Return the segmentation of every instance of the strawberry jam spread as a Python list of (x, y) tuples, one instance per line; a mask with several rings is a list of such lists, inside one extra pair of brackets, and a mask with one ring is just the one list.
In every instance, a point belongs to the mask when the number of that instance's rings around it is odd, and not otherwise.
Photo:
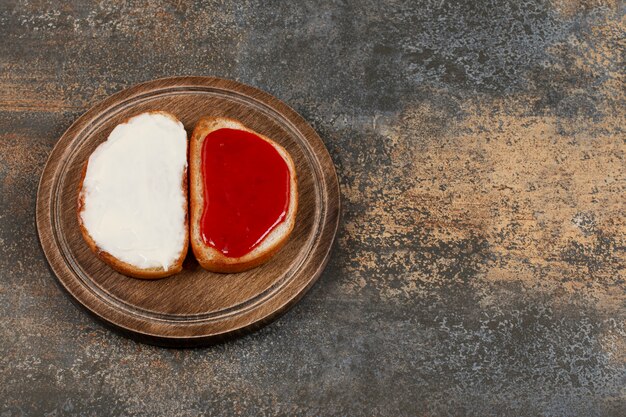
[(201, 234), (205, 243), (229, 257), (240, 257), (252, 251), (278, 225), (285, 220), (289, 208), (290, 192), (290, 172), (287, 164), (276, 148), (256, 134), (240, 130), (223, 128), (212, 132), (205, 137), (202, 148), (202, 166), (204, 197), (204, 207), (200, 227)]

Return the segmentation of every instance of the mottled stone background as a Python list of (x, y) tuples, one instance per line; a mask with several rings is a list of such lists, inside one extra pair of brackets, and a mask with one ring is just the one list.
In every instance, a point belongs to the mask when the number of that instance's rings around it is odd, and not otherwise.
[[(624, 4), (618, 1), (538, 1), (534, 0), (305, 2), (238, 1), (1, 1), (0, 6), (0, 416), (131, 415), (195, 416), (200, 415), (334, 415), (357, 416), (468, 415), (626, 416), (626, 234), (625, 89), (626, 21)], [(337, 166), (344, 206), (342, 223), (329, 267), (308, 295), (287, 315), (257, 333), (205, 350), (170, 350), (139, 344), (109, 331), (73, 305), (55, 283), (38, 243), (34, 219), (36, 188), (48, 154), (66, 127), (95, 102), (130, 85), (159, 77), (185, 74), (222, 76), (260, 87), (291, 105), (317, 129)]]

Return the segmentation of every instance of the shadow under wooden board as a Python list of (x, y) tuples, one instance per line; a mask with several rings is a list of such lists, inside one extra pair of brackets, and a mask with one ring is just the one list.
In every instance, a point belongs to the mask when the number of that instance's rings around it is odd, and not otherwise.
[[(61, 284), (78, 303), (115, 328), (149, 343), (174, 346), (196, 346), (208, 344), (261, 327), (284, 312), (298, 300), (318, 278), (327, 262), (339, 221), (339, 188), (334, 166), (325, 146), (317, 134), (293, 109), (267, 93), (234, 81), (207, 77), (177, 77), (151, 81), (129, 88), (109, 97), (86, 112), (65, 132), (52, 151), (42, 175), (38, 191), (36, 217), (41, 244), (50, 265)], [(174, 114), (184, 125), (189, 135), (198, 119), (203, 116), (223, 116), (237, 119), (250, 128), (275, 140), (289, 151), (295, 162), (298, 175), (299, 203), (295, 226), (287, 244), (266, 264), (246, 272), (234, 274), (219, 274), (205, 271), (194, 261), (191, 248), (182, 273), (159, 280), (139, 280), (119, 274), (98, 259), (84, 242), (78, 226), (76, 211), (78, 189), (83, 165), (95, 148), (106, 139), (115, 125), (132, 116), (149, 110), (162, 110)]]

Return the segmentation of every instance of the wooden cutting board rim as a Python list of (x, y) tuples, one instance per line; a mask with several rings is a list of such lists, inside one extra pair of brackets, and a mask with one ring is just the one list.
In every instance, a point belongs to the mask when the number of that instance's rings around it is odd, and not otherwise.
[[(196, 77), (163, 78), (141, 83), (114, 94), (96, 104), (76, 120), (61, 137), (51, 152), (41, 177), (37, 197), (36, 220), (41, 245), (48, 262), (58, 281), (76, 302), (94, 315), (115, 328), (149, 343), (179, 346), (193, 346), (211, 343), (260, 327), (282, 314), (302, 296), (318, 278), (328, 260), (339, 222), (340, 205), (338, 180), (330, 155), (316, 132), (291, 108), (271, 95), (253, 87), (231, 80), (213, 77)], [(256, 112), (261, 110), (271, 118), (280, 118), (282, 124), (307, 139), (297, 143), (306, 149), (305, 155), (308, 159), (322, 195), (321, 211), (316, 210), (316, 215), (322, 218), (319, 229), (315, 229), (315, 239), (308, 239), (308, 255), (290, 268), (291, 276), (303, 270), (305, 263), (315, 262), (314, 267), (303, 280), (301, 288), (283, 300), (279, 306), (265, 312), (250, 322), (243, 321), (225, 330), (214, 332), (201, 332), (197, 334), (179, 334), (141, 329), (133, 324), (111, 318), (107, 310), (112, 309), (119, 313), (138, 319), (182, 327), (235, 317), (263, 306), (266, 301), (278, 295), (293, 279), (288, 274), (257, 297), (230, 308), (207, 314), (187, 315), (179, 320), (169, 313), (160, 318), (158, 313), (133, 306), (109, 293), (104, 294), (94, 281), (84, 278), (90, 275), (75, 262), (66, 256), (71, 251), (58, 227), (60, 213), (58, 209), (59, 188), (64, 182), (68, 171), (63, 169), (82, 142), (74, 143), (77, 139), (88, 140), (94, 131), (121, 110), (154, 98), (159, 95), (188, 94), (192, 92), (227, 96), (229, 100), (239, 101), (245, 106), (254, 100)]]

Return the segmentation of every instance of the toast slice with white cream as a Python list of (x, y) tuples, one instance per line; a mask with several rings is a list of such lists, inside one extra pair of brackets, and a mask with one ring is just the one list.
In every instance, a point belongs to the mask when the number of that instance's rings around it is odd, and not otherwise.
[(138, 278), (159, 278), (172, 275), (180, 271), (188, 249), (189, 234), (188, 228), (187, 177), (188, 138), (183, 125), (176, 117), (168, 113), (158, 111), (139, 114), (116, 126), (105, 141), (96, 148), (89, 158), (84, 168), (79, 190), (78, 205), (78, 220), (83, 237), (93, 252), (103, 261), (122, 274)]

